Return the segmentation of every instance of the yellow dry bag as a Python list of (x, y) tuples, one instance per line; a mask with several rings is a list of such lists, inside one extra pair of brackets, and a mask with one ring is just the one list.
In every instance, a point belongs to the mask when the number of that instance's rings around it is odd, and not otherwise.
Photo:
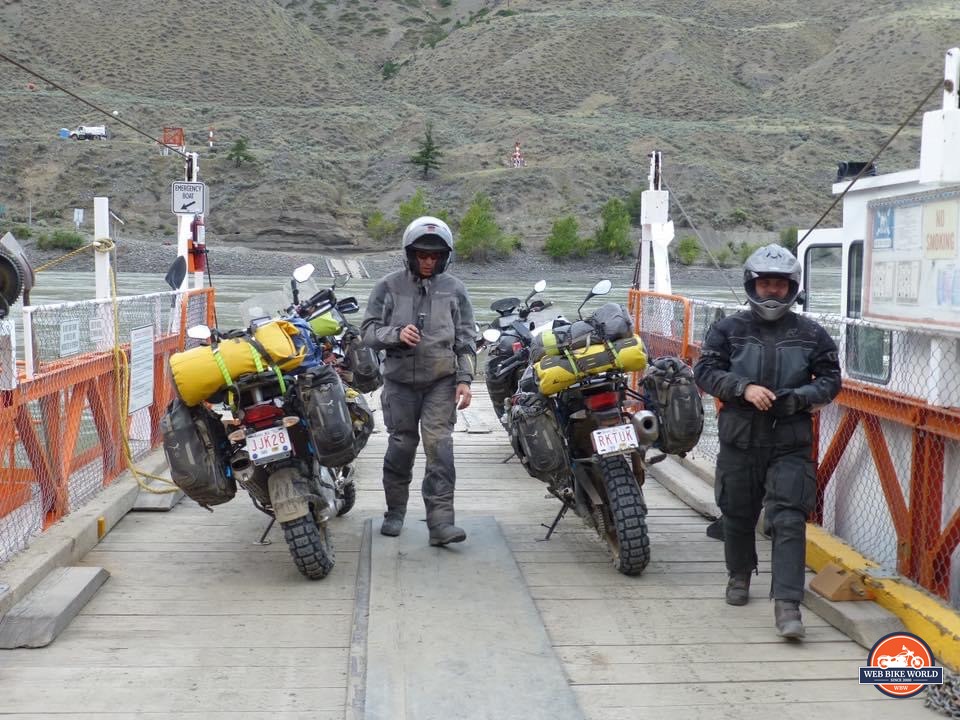
[(588, 376), (611, 370), (634, 371), (641, 371), (646, 368), (647, 360), (642, 341), (638, 334), (611, 343), (599, 342), (578, 350), (568, 351), (559, 356), (546, 355), (533, 365), (540, 393), (548, 396), (566, 389)]
[(274, 364), (284, 371), (298, 367), (305, 357), (306, 345), (298, 351), (291, 337), (300, 333), (292, 323), (282, 320), (276, 320), (259, 326), (254, 332), (254, 338), (270, 357), (262, 358), (256, 348), (246, 338), (234, 338), (221, 341), (215, 350), (220, 357), (219, 364), (211, 346), (202, 346), (171, 355), (169, 360), (172, 377), (177, 391), (184, 404), (191, 406), (199, 404), (227, 385), (224, 371), (232, 378), (259, 371), (265, 365)]

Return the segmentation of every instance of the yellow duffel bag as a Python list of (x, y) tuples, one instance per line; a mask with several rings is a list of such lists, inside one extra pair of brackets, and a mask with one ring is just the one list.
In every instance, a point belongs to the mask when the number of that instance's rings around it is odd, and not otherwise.
[[(218, 352), (230, 377), (236, 378), (244, 374), (258, 372), (257, 359), (262, 367), (273, 363), (285, 371), (295, 369), (304, 359), (306, 348), (296, 349), (292, 336), (299, 334), (299, 330), (291, 323), (283, 320), (275, 320), (260, 326), (254, 331), (254, 337), (270, 358), (259, 358), (259, 353), (246, 338), (225, 339), (218, 344)], [(216, 360), (211, 346), (201, 346), (183, 352), (172, 354), (169, 361), (174, 384), (181, 399), (188, 406), (197, 405), (226, 387), (226, 380)]]
[(540, 393), (547, 396), (560, 392), (588, 376), (610, 370), (641, 371), (647, 366), (647, 359), (641, 338), (636, 335), (609, 343), (594, 343), (585, 348), (566, 352), (558, 356), (546, 355), (533, 366)]

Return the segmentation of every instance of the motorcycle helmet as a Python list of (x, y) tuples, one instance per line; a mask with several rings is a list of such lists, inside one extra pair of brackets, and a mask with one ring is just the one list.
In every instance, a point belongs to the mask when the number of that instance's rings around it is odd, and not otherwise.
[[(800, 290), (801, 268), (799, 261), (785, 248), (775, 243), (760, 248), (750, 255), (743, 267), (744, 286), (749, 304), (754, 315), (759, 319), (770, 322), (780, 319), (797, 300)], [(789, 289), (785, 298), (761, 298), (756, 292), (756, 280), (762, 278), (778, 278), (788, 280)]]
[(407, 268), (416, 276), (420, 278), (420, 270), (416, 255), (416, 250), (440, 252), (441, 256), (436, 265), (433, 274), (437, 275), (443, 272), (450, 266), (453, 252), (453, 235), (448, 225), (436, 217), (424, 216), (414, 220), (408, 225), (403, 234), (402, 246), (405, 256)]

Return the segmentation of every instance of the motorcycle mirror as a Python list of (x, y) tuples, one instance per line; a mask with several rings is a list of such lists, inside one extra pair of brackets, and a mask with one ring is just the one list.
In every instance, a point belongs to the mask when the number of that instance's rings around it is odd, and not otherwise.
[(578, 317), (582, 319), (581, 309), (592, 297), (609, 293), (612, 286), (611, 280), (604, 279), (597, 282), (585, 298), (578, 308)]
[(294, 280), (298, 283), (303, 283), (311, 277), (315, 270), (315, 266), (311, 263), (307, 263), (294, 269), (293, 274)]
[(610, 292), (612, 285), (611, 281), (607, 279), (604, 279), (597, 282), (590, 292), (591, 296), (604, 295), (608, 294)]
[(482, 334), (483, 339), (488, 343), (494, 343), (498, 341), (501, 336), (501, 332), (498, 330), (493, 328), (489, 328), (484, 330)]
[(205, 340), (210, 338), (212, 334), (210, 329), (208, 326), (200, 324), (191, 327), (187, 329), (187, 336), (194, 339)]
[(524, 304), (527, 304), (532, 297), (538, 293), (543, 291), (546, 287), (546, 281), (541, 278), (534, 286), (532, 291), (528, 294), (524, 300)]

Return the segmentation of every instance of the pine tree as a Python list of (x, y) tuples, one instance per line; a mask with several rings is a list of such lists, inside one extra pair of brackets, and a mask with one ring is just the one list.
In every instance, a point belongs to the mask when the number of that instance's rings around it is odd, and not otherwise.
[(443, 154), (435, 143), (432, 136), (432, 123), (428, 123), (425, 130), (425, 136), (420, 146), (420, 151), (409, 159), (412, 164), (423, 166), (424, 178), (427, 180), (429, 169), (438, 169), (440, 165), (439, 159)]

